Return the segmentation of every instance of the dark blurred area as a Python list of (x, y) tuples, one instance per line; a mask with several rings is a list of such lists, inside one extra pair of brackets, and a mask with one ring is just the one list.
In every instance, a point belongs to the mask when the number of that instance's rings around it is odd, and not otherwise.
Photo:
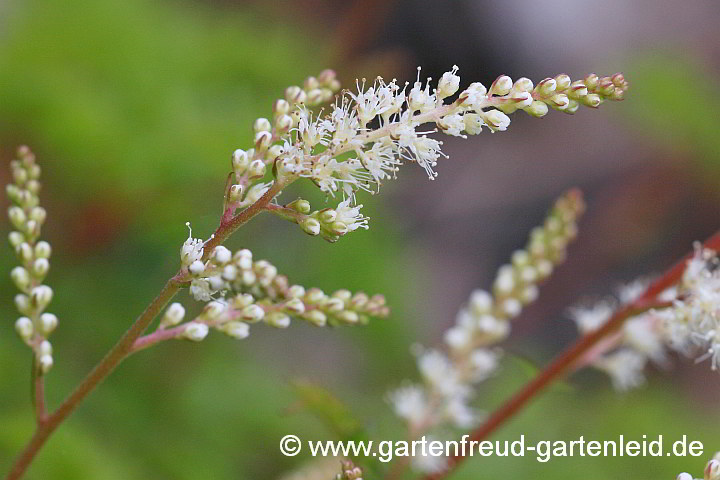
[[(540, 300), (521, 315), (506, 349), (541, 366), (577, 335), (565, 309), (576, 303), (610, 294), (620, 283), (662, 271), (720, 225), (720, 100), (713, 95), (720, 83), (720, 3), (707, 1), (485, 1), (182, 1), (7, 0), (0, 4), (0, 156), (6, 165), (18, 144), (30, 144), (44, 169), (42, 201), (50, 214), (44, 232), (54, 249), (49, 283), (56, 293), (51, 309), (61, 320), (53, 339), (57, 364), (48, 379), (49, 403), (55, 406), (121, 334), (174, 271), (189, 220), (196, 235), (209, 236), (217, 222), (231, 151), (250, 144), (252, 120), (270, 115), (272, 102), (285, 88), (326, 67), (335, 68), (347, 89), (363, 76), (415, 80), (417, 65), (433, 79), (458, 64), (463, 86), (475, 80), (489, 85), (500, 73), (537, 80), (564, 72), (573, 77), (622, 71), (631, 83), (626, 101), (568, 115), (553, 111), (540, 121), (516, 112), (508, 131), (461, 140), (444, 136), (446, 159), (433, 182), (410, 164), (377, 196), (360, 196), (372, 219), (370, 228), (330, 245), (274, 218), (258, 218), (231, 240), (230, 247), (246, 246), (300, 283), (329, 290), (343, 287), (385, 293), (394, 311), (390, 319), (357, 329), (314, 329), (298, 323), (285, 332), (258, 327), (242, 343), (215, 335), (199, 345), (173, 342), (132, 357), (96, 391), (50, 442), (27, 476), (35, 479), (124, 478), (274, 478), (309, 459), (281, 457), (276, 443), (287, 432), (310, 438), (329, 438), (328, 432), (308, 413), (297, 413), (290, 380), (303, 377), (328, 387), (353, 408), (378, 435), (402, 435), (384, 400), (385, 391), (416, 375), (410, 350), (412, 343), (436, 344), (473, 288), (488, 287), (496, 271), (542, 219), (555, 198), (574, 185), (584, 190), (589, 207), (567, 261), (542, 289)], [(647, 389), (617, 396), (601, 374), (581, 373), (571, 390), (554, 390), (500, 433), (557, 436), (668, 433), (706, 439), (707, 456), (720, 448), (714, 430), (720, 381), (708, 367), (677, 358), (675, 369), (652, 374)], [(704, 459), (568, 459), (541, 465), (529, 459), (486, 459), (470, 462), (456, 478), (526, 477), (573, 478), (581, 467), (589, 479), (672, 477), (681, 470), (699, 471)], [(4, 470), (33, 427), (28, 398), (29, 354), (12, 331), (14, 288), (6, 274), (0, 279), (2, 327), (0, 339), (0, 472)], [(492, 381), (480, 398), (489, 409), (527, 379), (528, 373), (510, 359), (502, 377)], [(16, 261), (8, 248), (0, 257), (1, 270), (8, 273)]]

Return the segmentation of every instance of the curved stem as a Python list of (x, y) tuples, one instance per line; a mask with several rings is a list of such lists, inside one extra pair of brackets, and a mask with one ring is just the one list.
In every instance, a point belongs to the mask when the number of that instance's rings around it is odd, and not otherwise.
[[(57, 428), (77, 407), (93, 389), (107, 377), (133, 350), (134, 344), (155, 318), (177, 293), (186, 279), (186, 272), (181, 269), (176, 275), (169, 279), (158, 295), (106, 355), (56, 410), (39, 421), (35, 433), (16, 460), (6, 479), (13, 480), (21, 477), (49, 437)], [(265, 194), (253, 204), (234, 217), (228, 219), (224, 217), (215, 232), (205, 244), (204, 258), (208, 258), (214, 247), (219, 245), (241, 226), (263, 210), (266, 205), (288, 184), (295, 179), (290, 178), (283, 181), (277, 180)]]
[[(478, 442), (485, 439), (525, 406), (548, 386), (565, 375), (571, 372), (576, 363), (588, 351), (603, 339), (620, 329), (627, 319), (652, 308), (666, 307), (668, 302), (657, 302), (658, 295), (678, 282), (684, 273), (688, 261), (694, 253), (690, 253), (649, 286), (642, 295), (633, 302), (617, 311), (601, 328), (581, 338), (564, 351), (539, 374), (492, 414), (485, 423), (471, 433), (469, 440)], [(454, 456), (449, 458), (448, 468), (444, 471), (426, 476), (425, 480), (439, 480), (448, 476), (467, 457), (463, 456)], [(704, 247), (714, 250), (720, 250), (720, 230), (705, 242)]]

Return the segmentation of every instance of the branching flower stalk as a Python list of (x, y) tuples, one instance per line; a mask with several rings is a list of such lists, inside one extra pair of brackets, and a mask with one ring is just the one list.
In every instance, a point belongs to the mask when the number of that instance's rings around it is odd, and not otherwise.
[[(601, 327), (582, 337), (559, 355), (540, 373), (500, 407), (492, 413), (482, 425), (470, 433), (469, 441), (482, 441), (486, 439), (551, 384), (576, 370), (586, 354), (606, 339), (617, 333), (628, 319), (657, 308), (665, 308), (670, 304), (662, 298), (664, 292), (681, 282), (695, 256), (694, 250), (650, 284), (631, 302), (613, 313), (611, 317)], [(446, 478), (467, 457), (455, 456), (450, 458), (447, 466), (444, 470), (427, 475), (424, 480), (438, 480)], [(720, 230), (703, 243), (703, 248), (716, 251), (720, 249)]]
[[(34, 349), (38, 423), (36, 432), (18, 458), (7, 478), (19, 479), (50, 435), (119, 363), (133, 353), (167, 338), (203, 339), (211, 327), (240, 339), (248, 334), (247, 323), (261, 319), (276, 326), (285, 326), (290, 315), (316, 323), (361, 323), (368, 316), (384, 316), (388, 311), (379, 297), (367, 297), (342, 290), (328, 296), (312, 288), (301, 295), (299, 289), (283, 283), (270, 263), (252, 262), (247, 269), (243, 259), (236, 258), (220, 245), (235, 231), (263, 211), (269, 211), (300, 225), (306, 233), (332, 240), (369, 225), (354, 197), (358, 189), (375, 193), (383, 180), (395, 177), (399, 166), (406, 161), (418, 163), (433, 179), (443, 143), (430, 136), (438, 132), (458, 137), (480, 133), (484, 127), (493, 132), (506, 130), (510, 122), (508, 115), (520, 109), (535, 117), (543, 117), (550, 108), (572, 114), (582, 105), (596, 107), (606, 100), (622, 100), (628, 85), (621, 74), (600, 78), (593, 74), (573, 83), (566, 74), (546, 79), (535, 85), (525, 77), (514, 82), (503, 74), (488, 88), (477, 82), (459, 93), (460, 81), (456, 67), (442, 75), (435, 88), (418, 78), (408, 92), (394, 81), (387, 83), (379, 76), (371, 87), (359, 81), (356, 92), (345, 91), (336, 97), (340, 85), (331, 69), (285, 90), (285, 97), (274, 102), (272, 120), (261, 118), (254, 121), (254, 147), (236, 150), (232, 156), (232, 172), (228, 177), (219, 227), (206, 241), (191, 238), (181, 248), (181, 268), (100, 362), (53, 413), (44, 413), (42, 377), (52, 365), (51, 348), (46, 338), (58, 321), (44, 312), (53, 292), (41, 283), (47, 271), (48, 244), (36, 241), (45, 216), (37, 201), (39, 171), (29, 150), (23, 147), (12, 166), (15, 183), (7, 189), (14, 206), (9, 213), (17, 232), (11, 233), (10, 242), (15, 247), (27, 276), (17, 269), (12, 278), (23, 293), (17, 305), (25, 319), (16, 324), (19, 335)], [(283, 189), (300, 178), (308, 178), (328, 196), (343, 195), (337, 207), (313, 211), (308, 202), (299, 198), (281, 207), (275, 200)], [(184, 307), (174, 304), (166, 311), (156, 331), (142, 338), (144, 332), (180, 290), (187, 287), (206, 307), (201, 315), (183, 325)], [(336, 98), (327, 115), (310, 109)], [(427, 130), (418, 130), (423, 124), (432, 124)]]

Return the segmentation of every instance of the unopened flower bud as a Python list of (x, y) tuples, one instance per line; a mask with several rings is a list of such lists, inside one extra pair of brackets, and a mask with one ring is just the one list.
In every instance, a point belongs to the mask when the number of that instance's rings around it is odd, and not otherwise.
[(319, 221), (311, 217), (303, 219), (300, 223), (301, 228), (308, 234), (313, 236), (319, 234), (321, 230), (321, 226)]
[(304, 287), (300, 285), (293, 285), (288, 289), (287, 296), (291, 298), (297, 298), (304, 297), (306, 293), (306, 291)]
[(318, 217), (319, 220), (324, 223), (332, 223), (337, 217), (337, 213), (335, 210), (331, 209), (326, 209), (319, 212)]
[(715, 459), (711, 459), (707, 464), (705, 468), (704, 473), (705, 480), (720, 480), (720, 461)]
[(23, 209), (17, 206), (11, 206), (8, 210), (8, 216), (10, 220), (15, 227), (20, 230), (24, 230), (26, 228), (25, 225), (27, 218)]
[(336, 79), (336, 72), (331, 69), (325, 69), (319, 74), (317, 79), (321, 85), (330, 86), (331, 82)]
[(21, 313), (26, 314), (30, 314), (31, 310), (31, 304), (30, 299), (27, 295), (21, 294), (17, 294), (14, 298), (14, 302), (17, 309)]
[(578, 110), (579, 106), (579, 102), (573, 99), (570, 99), (569, 102), (568, 106), (563, 110), (563, 112), (569, 114), (573, 114)]
[(39, 258), (34, 261), (32, 271), (33, 269), (33, 274), (37, 277), (42, 278), (46, 276), (49, 270), (50, 265), (48, 260), (44, 258)]
[(58, 325), (58, 321), (57, 316), (51, 313), (43, 313), (39, 319), (39, 325), (41, 333), (46, 336), (53, 332)]
[(227, 309), (227, 304), (221, 301), (211, 301), (207, 303), (203, 310), (203, 314), (207, 319), (211, 320), (215, 320), (219, 318)]
[(32, 304), (36, 307), (41, 310), (45, 308), (49, 304), (52, 299), (53, 295), (53, 290), (48, 286), (44, 285), (40, 285), (32, 289), (31, 296)]
[(233, 152), (232, 159), (233, 169), (237, 175), (242, 175), (248, 167), (250, 161), (246, 150), (238, 149)]
[(267, 131), (256, 132), (254, 139), (254, 143), (255, 147), (258, 151), (263, 152), (268, 149), (272, 142), (272, 134)]
[(220, 265), (224, 265), (230, 262), (232, 258), (232, 253), (224, 246), (221, 245), (214, 248), (211, 259), (214, 263)]
[(338, 312), (344, 310), (345, 306), (345, 302), (339, 298), (329, 298), (323, 306), (326, 311), (331, 312)]
[(307, 96), (305, 91), (301, 87), (297, 86), (290, 86), (285, 91), (285, 98), (290, 104), (294, 104), (305, 103)]
[(299, 198), (286, 205), (287, 208), (294, 210), (299, 213), (305, 214), (309, 213), (311, 209), (311, 205), (308, 201), (301, 198)]
[(247, 249), (241, 249), (236, 252), (233, 257), (233, 261), (239, 268), (244, 269), (248, 269), (252, 267), (252, 252)]
[(25, 237), (21, 232), (15, 231), (11, 231), (8, 236), (8, 238), (10, 245), (14, 248), (16, 248), (25, 241)]
[(509, 125), (510, 121), (509, 117), (502, 112), (494, 109), (484, 112), (484, 120), (487, 125), (494, 131), (505, 131)]
[(317, 288), (312, 288), (306, 292), (305, 298), (306, 302), (312, 304), (316, 304), (322, 302), (326, 297), (324, 293), (321, 289)]
[(284, 147), (281, 145), (274, 145), (269, 148), (267, 153), (266, 154), (266, 158), (271, 161), (274, 160), (284, 153)]
[(504, 75), (501, 75), (494, 81), (489, 90), (490, 94), (495, 95), (502, 96), (507, 95), (510, 91), (513, 85), (512, 79), (508, 76)]
[(47, 353), (46, 355), (41, 355), (38, 359), (38, 368), (42, 374), (47, 374), (53, 366), (53, 357)]
[(515, 81), (513, 85), (512, 89), (518, 92), (531, 92), (534, 86), (532, 81), (526, 77), (522, 77)]
[(274, 102), (273, 107), (273, 111), (275, 118), (286, 114), (290, 111), (290, 104), (285, 99), (279, 99)]
[(237, 277), (238, 273), (238, 269), (235, 265), (229, 264), (231, 265), (226, 265), (223, 269), (222, 274), (221, 274), (223, 279), (229, 282), (230, 282), (234, 281)]
[(332, 293), (332, 298), (337, 298), (344, 301), (345, 302), (350, 301), (352, 297), (352, 293), (348, 290), (346, 289), (342, 289), (336, 291)]
[(183, 321), (185, 314), (185, 308), (179, 303), (175, 302), (170, 305), (165, 312), (161, 320), (160, 325), (164, 327), (168, 327), (177, 325)]
[(43, 224), (46, 220), (47, 214), (46, 210), (43, 207), (37, 206), (30, 209), (29, 219), (33, 220), (39, 224)]
[(232, 321), (225, 324), (221, 327), (222, 331), (229, 336), (238, 339), (243, 339), (248, 337), (250, 328), (248, 324), (244, 322), (236, 321)]
[(186, 327), (181, 336), (182, 337), (194, 341), (201, 341), (208, 335), (209, 329), (207, 325), (203, 323), (195, 322), (189, 322)]
[(239, 294), (232, 298), (232, 305), (234, 309), (242, 309), (254, 303), (254, 299), (252, 295), (247, 293), (243, 294)]
[(264, 309), (258, 305), (252, 304), (242, 309), (241, 314), (243, 319), (249, 322), (256, 322), (262, 320), (265, 315)]
[(188, 271), (193, 275), (198, 275), (202, 273), (205, 269), (205, 267), (204, 263), (200, 260), (196, 260), (190, 264), (188, 268)]
[(38, 356), (47, 355), (52, 355), (53, 349), (52, 350), (52, 345), (49, 341), (45, 340), (44, 340), (38, 345), (37, 350), (37, 354)]
[(476, 315), (480, 315), (484, 314), (489, 313), (492, 308), (493, 302), (493, 298), (491, 294), (486, 291), (478, 289), (471, 293), (469, 304), (472, 310)]
[(343, 322), (351, 324), (356, 324), (359, 320), (359, 316), (356, 312), (349, 310), (338, 312), (334, 316)]
[(592, 91), (593, 90), (597, 87), (599, 79), (598, 75), (597, 75), (593, 73), (588, 75), (584, 78), (584, 82), (588, 89)]
[(568, 75), (564, 74), (560, 74), (555, 77), (556, 85), (556, 92), (563, 92), (570, 87), (571, 83), (571, 79)]
[(284, 306), (285, 310), (296, 315), (304, 314), (305, 310), (305, 305), (300, 298), (293, 298), (285, 303)]
[(293, 124), (293, 120), (292, 117), (286, 114), (284, 114), (277, 117), (275, 121), (275, 126), (276, 130), (280, 133), (284, 133), (290, 130)]
[(31, 247), (27, 242), (23, 242), (18, 246), (16, 248), (16, 252), (19, 258), (25, 262), (29, 262), (33, 257), (33, 251)]
[(254, 128), (255, 133), (268, 131), (267, 132), (271, 131), (272, 127), (272, 126), (269, 120), (261, 117), (261, 118), (256, 119), (253, 125), (253, 130)]
[(10, 275), (17, 288), (22, 291), (26, 290), (30, 284), (30, 276), (26, 269), (20, 266), (16, 266), (18, 267), (13, 268)]
[(550, 105), (554, 108), (558, 110), (563, 110), (568, 107), (569, 103), (569, 99), (567, 95), (563, 94), (555, 94), (549, 99)]
[(602, 103), (602, 99), (599, 95), (595, 94), (589, 94), (583, 98), (583, 103), (587, 106), (594, 108), (596, 108)]
[(266, 323), (274, 327), (279, 328), (286, 328), (290, 326), (291, 320), (289, 316), (281, 312), (273, 312), (269, 314), (265, 320)]
[(317, 326), (321, 327), (326, 325), (327, 321), (327, 316), (321, 311), (316, 309), (307, 312), (302, 317)]
[(39, 241), (35, 246), (35, 258), (49, 258), (51, 254), (51, 247), (49, 243), (45, 241)]
[(513, 318), (517, 316), (521, 313), (522, 309), (522, 305), (520, 301), (514, 298), (507, 298), (502, 304), (502, 310), (509, 318)]
[(25, 341), (29, 341), (34, 333), (34, 329), (32, 321), (27, 317), (19, 317), (15, 323), (15, 327), (16, 331), (21, 338)]
[(217, 291), (222, 290), (225, 288), (225, 283), (224, 279), (220, 276), (213, 275), (213, 276), (207, 278), (207, 281), (210, 287), (213, 291)]
[(325, 98), (324, 90), (317, 88), (307, 91), (307, 96), (306, 101), (308, 105), (316, 105), (323, 102)]
[(229, 201), (235, 203), (235, 202), (239, 202), (242, 200), (243, 190), (243, 185), (239, 184), (235, 184), (233, 185), (232, 185), (229, 191)]
[(548, 106), (544, 102), (536, 100), (532, 102), (529, 106), (523, 110), (530, 115), (535, 117), (540, 118), (544, 116), (548, 113)]

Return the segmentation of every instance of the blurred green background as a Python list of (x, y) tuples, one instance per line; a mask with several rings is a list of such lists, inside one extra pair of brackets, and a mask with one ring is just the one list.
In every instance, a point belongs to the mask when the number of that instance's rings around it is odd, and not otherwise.
[[(356, 76), (413, 78), (416, 63), (434, 78), (457, 62), (465, 83), (506, 73), (538, 79), (564, 70), (576, 76), (595, 69), (623, 70), (632, 83), (628, 101), (568, 118), (557, 113), (540, 122), (517, 115), (509, 132), (446, 144), (452, 156), (433, 183), (410, 167), (378, 197), (361, 197), (373, 226), (330, 245), (274, 218), (258, 218), (229, 241), (271, 261), (296, 282), (329, 290), (344, 287), (384, 293), (394, 311), (389, 319), (352, 329), (315, 329), (298, 323), (286, 331), (257, 328), (241, 343), (215, 334), (199, 345), (172, 341), (130, 358), (93, 394), (47, 444), (28, 474), (28, 479), (201, 479), (276, 478), (308, 461), (307, 456), (282, 457), (276, 445), (289, 432), (306, 439), (332, 438), (320, 419), (299, 407), (291, 382), (302, 378), (329, 388), (365, 422), (374, 439), (400, 438), (403, 432), (384, 401), (387, 390), (416, 375), (409, 347), (414, 343), (435, 344), (472, 287), (485, 285), (558, 194), (576, 183), (587, 191), (591, 210), (569, 262), (543, 290), (544, 301), (524, 314), (508, 347), (511, 354), (501, 374), (483, 387), (478, 404), (492, 408), (533, 374), (514, 355), (542, 364), (575, 336), (563, 309), (585, 295), (603, 295), (617, 282), (664, 268), (719, 225), (720, 147), (717, 89), (717, 9), (672, 2), (655, 12), (615, 1), (615, 15), (604, 14), (591, 2), (543, 2), (548, 11), (529, 18), (522, 2), (454, 2), (448, 9), (429, 2), (327, 1), (274, 2), (107, 0), (7, 0), (0, 4), (0, 156), (6, 165), (18, 144), (30, 144), (43, 167), (43, 201), (50, 215), (43, 234), (54, 247), (49, 283), (56, 290), (51, 309), (62, 322), (52, 338), (57, 363), (47, 380), (48, 402), (56, 406), (121, 334), (175, 270), (189, 220), (197, 236), (209, 236), (217, 223), (230, 152), (251, 142), (251, 122), (270, 113), (270, 106), (284, 88), (330, 65), (348, 86)], [(719, 382), (706, 366), (691, 368), (680, 359), (678, 369), (651, 376), (649, 387), (621, 396), (611, 391), (606, 379), (589, 372), (549, 392), (500, 432), (497, 438), (570, 439), (686, 435), (705, 442), (708, 456), (720, 447), (717, 435)], [(570, 458), (539, 465), (534, 459), (493, 458), (470, 461), (454, 478), (541, 478), (634, 479), (672, 478), (682, 469), (700, 473), (704, 458)], [(29, 393), (30, 354), (14, 333), (13, 285), (5, 274), (0, 279), (0, 471), (4, 472), (33, 429)], [(16, 262), (9, 248), (0, 255), (0, 271), (9, 272)], [(323, 199), (309, 186), (302, 193), (321, 205)], [(9, 225), (2, 219), (0, 233), (6, 237)]]

